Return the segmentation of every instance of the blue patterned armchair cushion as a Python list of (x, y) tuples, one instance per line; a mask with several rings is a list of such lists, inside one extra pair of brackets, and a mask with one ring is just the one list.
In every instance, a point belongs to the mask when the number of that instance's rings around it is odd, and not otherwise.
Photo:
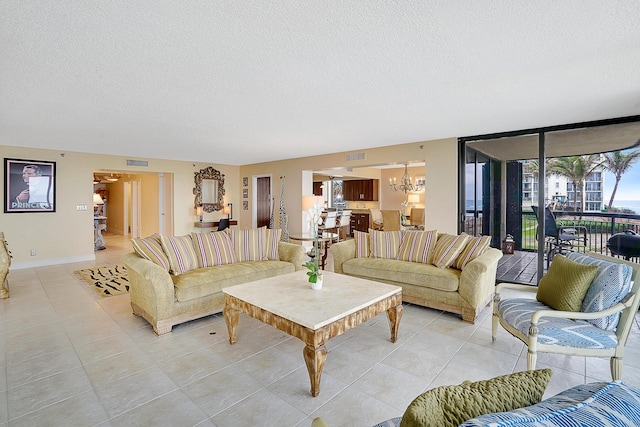
[[(601, 329), (584, 320), (576, 320), (547, 317), (542, 317), (538, 324), (539, 335), (536, 341), (541, 344), (556, 345), (577, 348), (604, 349), (615, 348), (618, 341), (615, 332)], [(507, 323), (515, 328), (525, 336), (529, 336), (529, 328), (533, 313), (540, 310), (552, 310), (551, 308), (540, 302), (531, 298), (514, 298), (502, 300), (498, 303), (497, 308), (501, 318)]]
[[(620, 302), (631, 289), (631, 279), (633, 270), (631, 266), (625, 264), (613, 262), (598, 258), (593, 257), (582, 253), (573, 252), (568, 254), (567, 258), (582, 264), (598, 266), (598, 271), (588, 290), (582, 303), (581, 312), (592, 312), (601, 311), (610, 307)], [(611, 331), (615, 330), (620, 317), (620, 313), (601, 318), (587, 321), (600, 328)]]
[(620, 381), (615, 381), (610, 383), (593, 383), (577, 386), (564, 391), (557, 395), (534, 405), (507, 412), (488, 414), (464, 422), (460, 427), (469, 427), (490, 426), (494, 427), (507, 426), (521, 427), (550, 426), (640, 426), (640, 390), (627, 385)]

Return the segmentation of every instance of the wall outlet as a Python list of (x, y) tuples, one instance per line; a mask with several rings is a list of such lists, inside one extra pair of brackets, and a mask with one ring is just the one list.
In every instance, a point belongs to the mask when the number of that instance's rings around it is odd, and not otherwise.
[(32, 256), (36, 256), (36, 249), (31, 249), (30, 251), (30, 255)]
[(87, 209), (87, 205), (85, 204), (78, 204), (77, 207), (77, 211), (86, 211)]

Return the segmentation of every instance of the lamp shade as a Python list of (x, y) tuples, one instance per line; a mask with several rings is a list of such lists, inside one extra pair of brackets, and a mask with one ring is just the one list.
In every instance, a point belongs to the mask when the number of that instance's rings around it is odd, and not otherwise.
[(93, 204), (96, 205), (103, 205), (104, 203), (103, 199), (101, 197), (98, 193), (94, 193), (93, 196)]
[(203, 208), (201, 206), (197, 206), (196, 209), (196, 215), (200, 216), (201, 215), (203, 214)]
[(323, 198), (319, 196), (302, 196), (302, 208), (305, 212), (306, 211), (310, 209), (314, 206), (318, 204), (323, 204)]
[(408, 197), (408, 203), (412, 203), (413, 204), (418, 203), (420, 202), (420, 198), (418, 194), (409, 194)]
[(229, 214), (231, 213), (231, 207), (229, 206), (225, 206), (223, 209), (223, 213), (228, 215)]

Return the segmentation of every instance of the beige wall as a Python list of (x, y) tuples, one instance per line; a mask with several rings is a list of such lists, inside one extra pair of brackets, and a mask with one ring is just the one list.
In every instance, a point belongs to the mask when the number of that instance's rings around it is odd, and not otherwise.
[[(285, 176), (285, 189), (284, 206), (289, 217), (288, 226), (289, 233), (299, 233), (302, 229), (303, 218), (302, 211), (302, 194), (311, 194), (312, 188), (302, 189), (303, 171), (321, 171), (339, 167), (363, 168), (367, 166), (411, 162), (425, 162), (425, 169), (420, 173), (421, 168), (416, 168), (416, 175), (426, 176), (426, 190), (423, 202), (425, 206), (426, 226), (439, 231), (457, 233), (457, 194), (458, 190), (457, 165), (457, 139), (449, 138), (434, 141), (410, 143), (384, 147), (361, 150), (365, 155), (364, 160), (346, 161), (346, 155), (359, 152), (346, 152), (241, 166), (239, 175), (249, 177), (249, 201), (253, 203), (252, 177), (257, 175), (272, 174), (273, 195), (276, 199), (275, 219), (277, 225), (280, 200), (280, 176)], [(388, 181), (389, 176), (381, 173), (380, 187), (381, 191), (379, 206), (384, 209), (400, 209), (400, 202), (407, 198), (389, 190)], [(244, 224), (251, 224), (251, 205), (248, 211), (240, 210), (240, 218)]]
[[(147, 160), (150, 165), (146, 168), (126, 166), (126, 157), (41, 149), (34, 149), (0, 145), (0, 158), (56, 161), (56, 212), (48, 213), (0, 213), (0, 229), (4, 232), (13, 256), (11, 269), (92, 260), (96, 258), (93, 249), (93, 210), (92, 205), (93, 183), (93, 172), (97, 170), (111, 170), (143, 175), (149, 172), (173, 174), (173, 209), (174, 235), (186, 234), (194, 230), (193, 225), (196, 218), (193, 203), (194, 173), (208, 166), (213, 166), (226, 176), (225, 186), (226, 190), (225, 201), (234, 203), (234, 208), (240, 204), (238, 175), (239, 166), (208, 163), (135, 158), (139, 160)], [(156, 211), (147, 218), (143, 207), (143, 233), (153, 234), (153, 223), (158, 224), (157, 201), (157, 184), (155, 191), (156, 199), (149, 204), (155, 204)], [(205, 214), (205, 220), (215, 220), (222, 216), (221, 212)], [(87, 206), (87, 211), (77, 211), (76, 206), (82, 204)], [(36, 249), (36, 256), (30, 256), (30, 249)], [(2, 162), (2, 173), (4, 177), (4, 162)], [(143, 202), (148, 199), (143, 193)]]
[[(142, 202), (149, 207), (145, 212), (143, 205), (143, 236), (158, 232), (158, 196), (157, 177), (146, 174), (163, 172), (172, 176), (165, 181), (173, 184), (173, 206), (170, 205), (174, 235), (183, 235), (195, 230), (193, 224), (196, 219), (194, 207), (194, 173), (208, 166), (213, 166), (225, 175), (225, 204), (233, 202), (234, 218), (238, 220), (240, 228), (252, 226), (253, 176), (268, 175), (272, 176), (273, 195), (276, 199), (275, 219), (277, 224), (280, 195), (280, 176), (286, 176), (284, 205), (289, 217), (288, 227), (290, 234), (302, 230), (301, 194), (311, 194), (312, 188), (302, 190), (303, 172), (342, 167), (360, 168), (375, 165), (421, 161), (426, 163), (424, 173), (415, 173), (426, 177), (425, 209), (426, 226), (441, 231), (455, 233), (457, 229), (457, 139), (448, 139), (412, 143), (362, 150), (366, 157), (362, 160), (346, 161), (347, 152), (241, 166), (223, 165), (208, 163), (136, 158), (150, 162), (147, 168), (126, 166), (126, 157), (17, 147), (0, 145), (0, 157), (39, 160), (56, 161), (57, 170), (56, 213), (0, 213), (0, 230), (4, 232), (13, 255), (12, 268), (16, 269), (36, 266), (94, 260), (93, 243), (92, 177), (94, 171), (111, 170), (139, 178), (142, 184)], [(381, 199), (379, 203), (382, 208), (400, 209), (398, 194), (388, 195), (388, 178), (381, 173)], [(249, 177), (249, 211), (242, 210), (242, 188), (241, 177)], [(216, 220), (223, 216), (222, 211), (204, 214), (204, 221)], [(110, 199), (109, 210), (123, 210), (119, 204)], [(123, 232), (121, 223), (116, 222), (109, 226), (117, 232)], [(87, 205), (87, 211), (76, 211), (76, 205)], [(29, 256), (30, 249), (36, 249), (36, 256)]]

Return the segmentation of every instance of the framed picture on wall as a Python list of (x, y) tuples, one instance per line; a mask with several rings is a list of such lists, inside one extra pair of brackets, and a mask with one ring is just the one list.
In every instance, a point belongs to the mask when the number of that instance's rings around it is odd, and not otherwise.
[(248, 187), (248, 177), (243, 177), (243, 187)]
[(243, 189), (243, 198), (247, 199), (248, 197), (248, 189)]
[(41, 212), (55, 212), (56, 180), (56, 162), (5, 158), (4, 197), (4, 213)]
[(243, 210), (248, 210), (248, 201), (243, 201)]

